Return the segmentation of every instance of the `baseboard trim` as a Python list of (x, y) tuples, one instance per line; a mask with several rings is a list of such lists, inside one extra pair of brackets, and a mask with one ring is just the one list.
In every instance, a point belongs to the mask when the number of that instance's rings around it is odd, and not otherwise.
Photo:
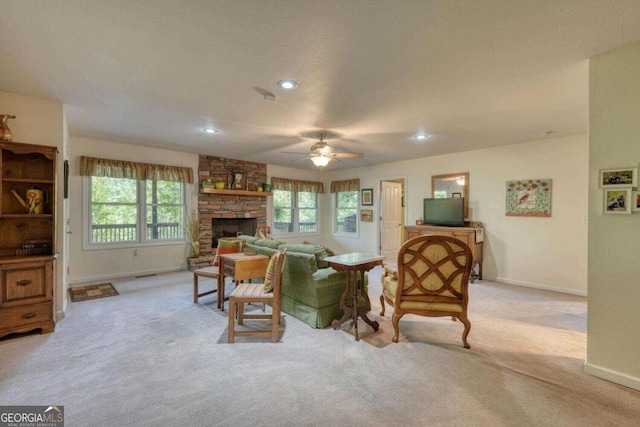
[(544, 290), (562, 293), (575, 295), (580, 296), (587, 297), (587, 291), (576, 290), (561, 288), (529, 282), (522, 281), (510, 279), (500, 277), (496, 277), (496, 281), (513, 285)]
[(584, 365), (584, 372), (596, 377), (640, 391), (640, 378), (633, 377), (625, 374), (585, 362)]
[(110, 280), (124, 278), (133, 278), (137, 276), (144, 276), (171, 272), (183, 270), (182, 268), (178, 267), (171, 267), (169, 268), (157, 269), (122, 273), (88, 277), (72, 279), (69, 280), (69, 287), (76, 287), (84, 285), (88, 283), (106, 280)]

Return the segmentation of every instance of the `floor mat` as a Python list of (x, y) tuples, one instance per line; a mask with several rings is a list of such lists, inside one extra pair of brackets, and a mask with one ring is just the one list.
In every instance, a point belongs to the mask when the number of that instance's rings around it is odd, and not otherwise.
[(72, 302), (82, 301), (107, 297), (114, 296), (119, 294), (116, 290), (111, 283), (102, 283), (104, 284), (90, 285), (81, 287), (69, 288), (70, 297)]

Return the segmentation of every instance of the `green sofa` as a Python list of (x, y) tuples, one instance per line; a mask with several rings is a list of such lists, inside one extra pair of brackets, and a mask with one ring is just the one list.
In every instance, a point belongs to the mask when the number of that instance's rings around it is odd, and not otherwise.
[(311, 244), (289, 244), (275, 240), (261, 239), (251, 236), (242, 235), (238, 237), (245, 241), (245, 249), (254, 250), (259, 254), (270, 256), (278, 250), (288, 249), (282, 278), (281, 299), (281, 307), (283, 311), (315, 328), (324, 328), (330, 325), (333, 320), (338, 319), (342, 316), (342, 311), (339, 307), (340, 300), (345, 288), (346, 273), (333, 270), (323, 259), (326, 255), (324, 248)]

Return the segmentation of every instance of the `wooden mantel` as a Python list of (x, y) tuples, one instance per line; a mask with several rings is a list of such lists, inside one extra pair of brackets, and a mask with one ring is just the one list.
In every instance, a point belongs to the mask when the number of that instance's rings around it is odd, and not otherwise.
[(263, 192), (246, 190), (222, 189), (208, 188), (206, 187), (201, 189), (201, 193), (213, 194), (226, 195), (249, 196), (257, 196), (264, 197), (271, 196), (273, 192)]

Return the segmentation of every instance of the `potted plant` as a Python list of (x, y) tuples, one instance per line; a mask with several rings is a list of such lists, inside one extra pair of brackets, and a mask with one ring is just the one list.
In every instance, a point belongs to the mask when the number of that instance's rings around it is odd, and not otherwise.
[(200, 255), (200, 239), (204, 237), (211, 236), (211, 232), (203, 229), (203, 224), (199, 220), (198, 216), (198, 212), (195, 208), (192, 212), (187, 225), (189, 242), (190, 246), (190, 258), (198, 258)]

